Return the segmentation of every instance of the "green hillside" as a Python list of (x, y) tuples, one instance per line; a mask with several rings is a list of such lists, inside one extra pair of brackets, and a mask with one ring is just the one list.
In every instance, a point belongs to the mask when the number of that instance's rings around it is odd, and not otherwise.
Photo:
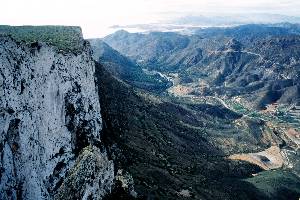
[(83, 39), (81, 29), (80, 27), (72, 26), (12, 26), (2, 25), (0, 28), (0, 35), (10, 35), (14, 39), (19, 42), (23, 41), (27, 43), (44, 42), (54, 46), (63, 51), (70, 52), (78, 51), (82, 50), (83, 46)]

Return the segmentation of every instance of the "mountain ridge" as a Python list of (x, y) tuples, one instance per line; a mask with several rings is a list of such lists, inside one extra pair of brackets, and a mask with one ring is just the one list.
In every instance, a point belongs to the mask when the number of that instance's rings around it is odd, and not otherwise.
[[(189, 80), (182, 85), (186, 86), (196, 84), (200, 77), (209, 87), (208, 94), (221, 91), (216, 86), (221, 87), (222, 91), (220, 95), (226, 94), (235, 96), (247, 93), (259, 92), (260, 87), (265, 92), (271, 92), (270, 85), (278, 79), (278, 84), (285, 79), (292, 79), (292, 87), (298, 87), (298, 78), (299, 74), (297, 66), (299, 63), (298, 49), (299, 31), (294, 32), (294, 25), (289, 25), (285, 28), (281, 28), (284, 32), (277, 32), (279, 27), (270, 25), (245, 25), (232, 28), (201, 29), (196, 35), (183, 35), (175, 33), (152, 33), (146, 34), (122, 32), (118, 32), (103, 39), (114, 48), (140, 64), (145, 69), (158, 71), (167, 75), (173, 73), (177, 73), (181, 81)], [(262, 109), (267, 105), (262, 102), (257, 102), (255, 107)], [(283, 103), (298, 103), (299, 95), (295, 100), (289, 101), (282, 100)], [(267, 103), (275, 103), (280, 97), (281, 95)], [(227, 46), (230, 42), (235, 41), (235, 46)], [(161, 45), (154, 46), (153, 40)], [(249, 86), (248, 92), (245, 86)], [(285, 86), (287, 92), (289, 87)]]

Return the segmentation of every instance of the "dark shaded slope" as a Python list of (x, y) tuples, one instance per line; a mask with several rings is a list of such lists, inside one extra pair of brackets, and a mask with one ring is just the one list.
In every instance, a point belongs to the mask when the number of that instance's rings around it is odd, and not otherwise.
[(261, 175), (253, 178), (246, 180), (256, 185), (257, 188), (268, 196), (273, 197), (273, 199), (295, 199), (295, 200), (299, 199), (300, 193), (300, 178), (294, 174), (289, 172), (290, 171), (273, 170), (269, 171), (265, 171), (259, 174)]
[[(104, 128), (103, 139), (110, 148), (110, 155), (115, 160), (116, 168), (128, 171), (133, 177), (136, 191), (142, 199), (241, 199), (267, 199), (250, 184), (240, 180), (243, 178), (250, 177), (252, 173), (259, 171), (257, 167), (244, 163), (225, 160), (223, 151), (211, 143), (210, 138), (204, 128), (209, 130), (218, 132), (222, 129), (226, 132), (235, 132), (234, 128), (230, 125), (230, 121), (241, 117), (235, 114), (229, 115), (221, 115), (221, 118), (217, 117), (223, 111), (217, 107), (212, 108), (204, 108), (200, 106), (194, 109), (199, 111), (196, 113), (179, 105), (160, 100), (143, 92), (136, 92), (129, 86), (122, 83), (108, 73), (98, 63), (96, 71), (98, 81)], [(184, 190), (188, 190), (191, 196), (185, 198), (178, 193)], [(206, 114), (207, 109), (212, 113)], [(224, 137), (233, 137), (230, 134)], [(208, 124), (206, 128), (203, 123)], [(213, 126), (217, 121), (218, 125)], [(192, 127), (198, 125), (198, 128)]]

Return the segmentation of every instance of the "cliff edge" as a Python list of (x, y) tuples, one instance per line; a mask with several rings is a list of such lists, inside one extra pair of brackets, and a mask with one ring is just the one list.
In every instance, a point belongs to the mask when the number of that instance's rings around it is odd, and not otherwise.
[(9, 34), (2, 33), (0, 37), (0, 143), (0, 199), (101, 199), (110, 189), (114, 178), (113, 163), (109, 160), (100, 140), (100, 133), (102, 126), (98, 93), (95, 86), (94, 77), (95, 65), (91, 56), (89, 45), (82, 40), (80, 51), (61, 51), (55, 46), (40, 40), (36, 41), (30, 41), (18, 40)]

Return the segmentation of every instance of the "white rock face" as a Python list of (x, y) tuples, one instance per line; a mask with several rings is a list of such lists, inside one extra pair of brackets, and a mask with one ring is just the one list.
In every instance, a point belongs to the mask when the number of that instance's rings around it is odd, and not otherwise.
[[(98, 96), (94, 81), (94, 64), (91, 58), (89, 47), (77, 55), (70, 53), (63, 55), (45, 44), (38, 44), (33, 47), (15, 42), (11, 38), (0, 36), (0, 154), (1, 158), (0, 167), (0, 199), (55, 199), (65, 198), (63, 189), (68, 186), (68, 199), (84, 199), (88, 198), (101, 199), (105, 193), (109, 191), (114, 177), (113, 172), (113, 163), (107, 159), (106, 153), (97, 148), (101, 146), (100, 135), (102, 124)], [(98, 170), (86, 169), (82, 164), (89, 162), (88, 158), (92, 158), (93, 165)], [(80, 188), (75, 188), (77, 183), (73, 176), (76, 172), (80, 181)]]

